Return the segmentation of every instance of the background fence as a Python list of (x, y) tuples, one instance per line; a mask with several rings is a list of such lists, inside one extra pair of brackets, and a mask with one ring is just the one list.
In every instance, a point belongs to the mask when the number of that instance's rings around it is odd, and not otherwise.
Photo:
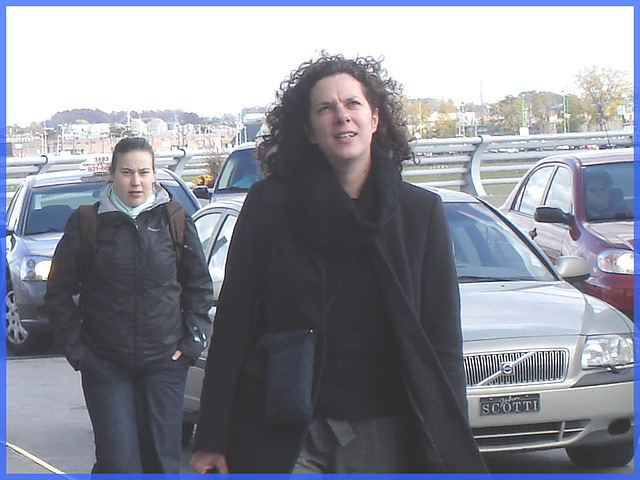
[[(634, 131), (619, 131), (520, 136), (487, 136), (417, 140), (412, 143), (414, 158), (404, 166), (403, 174), (406, 180), (421, 186), (437, 186), (458, 190), (478, 196), (505, 195), (529, 168), (541, 158), (560, 152), (574, 149), (630, 147), (634, 145)], [(95, 155), (43, 155), (36, 157), (8, 157), (6, 163), (7, 202), (15, 189), (27, 175), (57, 171), (77, 169), (81, 163)], [(209, 171), (211, 162), (223, 161), (229, 152), (221, 153), (206, 149), (179, 149), (156, 152), (156, 168), (170, 168), (187, 181)]]

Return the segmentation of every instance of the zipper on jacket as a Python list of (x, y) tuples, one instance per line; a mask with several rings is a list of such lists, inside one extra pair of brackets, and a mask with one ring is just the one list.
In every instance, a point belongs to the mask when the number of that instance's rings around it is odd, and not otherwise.
[(138, 244), (138, 252), (137, 254), (134, 248), (134, 273), (133, 271), (134, 279), (134, 343), (133, 348), (134, 364), (138, 365), (142, 365), (142, 356), (139, 351), (139, 344), (138, 340), (139, 330), (138, 326), (139, 319), (138, 308), (139, 310), (138, 300), (139, 278), (136, 262), (139, 258), (142, 251), (142, 246), (140, 236), (139, 226), (136, 219), (131, 219), (135, 229), (135, 234)]

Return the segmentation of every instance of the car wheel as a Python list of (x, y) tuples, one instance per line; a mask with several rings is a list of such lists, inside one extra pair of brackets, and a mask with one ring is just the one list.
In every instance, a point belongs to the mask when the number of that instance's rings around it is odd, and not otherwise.
[(15, 354), (24, 354), (31, 353), (35, 346), (37, 340), (35, 335), (31, 335), (24, 327), (19, 316), (13, 287), (9, 281), (7, 281), (6, 296), (6, 328), (7, 348)]
[(576, 466), (583, 467), (614, 467), (627, 465), (634, 458), (634, 447), (633, 442), (629, 442), (613, 445), (609, 445), (597, 447), (580, 447), (566, 448), (567, 455)]
[(188, 444), (191, 440), (195, 429), (195, 425), (196, 424), (184, 421), (182, 423), (182, 445), (184, 446)]

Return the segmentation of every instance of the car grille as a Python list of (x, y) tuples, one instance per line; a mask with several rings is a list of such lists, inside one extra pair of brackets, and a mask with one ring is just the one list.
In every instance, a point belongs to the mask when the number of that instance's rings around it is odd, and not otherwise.
[(565, 378), (568, 364), (568, 352), (564, 350), (545, 350), (537, 351), (506, 352), (465, 356), (464, 363), (466, 378), (468, 386), (488, 386), (525, 384), (545, 382), (561, 381)]
[(529, 446), (533, 447), (552, 446), (561, 442), (569, 442), (581, 434), (589, 422), (585, 420), (546, 423), (497, 427), (474, 428), (473, 433), (477, 444), (481, 451), (502, 450), (506, 447), (524, 447)]

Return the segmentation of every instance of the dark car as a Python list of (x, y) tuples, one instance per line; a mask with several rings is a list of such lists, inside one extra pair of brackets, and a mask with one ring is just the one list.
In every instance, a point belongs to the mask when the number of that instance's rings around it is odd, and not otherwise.
[(589, 278), (583, 282), (584, 291), (600, 298), (621, 310), (632, 319), (634, 314), (634, 240), (633, 236), (634, 200), (634, 149), (620, 149), (593, 151), (574, 151), (548, 157), (538, 162), (519, 182), (500, 209), (509, 219), (534, 240), (553, 262), (562, 255), (578, 256), (588, 260), (591, 269)]
[[(492, 207), (480, 200), (459, 192), (432, 189), (442, 197), (450, 228), (460, 288), (464, 358), (470, 423), (481, 452), (532, 451), (563, 447), (575, 465), (596, 467), (626, 465), (634, 456), (633, 419), (633, 324), (624, 315), (601, 300), (583, 293), (569, 283), (585, 277), (589, 269), (586, 260), (575, 257), (561, 257), (554, 268), (540, 250)], [(229, 244), (245, 194), (227, 196), (199, 210), (193, 218), (205, 253), (217, 300), (225, 274), (225, 265)], [(183, 443), (190, 441), (197, 417), (207, 351), (189, 371), (184, 399)]]
[[(6, 236), (6, 328), (7, 346), (14, 354), (23, 354), (35, 351), (47, 344), (50, 327), (43, 300), (52, 257), (69, 217), (79, 205), (97, 203), (100, 190), (109, 176), (103, 172), (75, 170), (28, 176), (13, 196), (7, 211)], [(190, 215), (200, 207), (198, 201), (184, 182), (172, 171), (161, 169), (156, 172), (156, 180), (168, 190), (173, 199), (179, 200)]]

